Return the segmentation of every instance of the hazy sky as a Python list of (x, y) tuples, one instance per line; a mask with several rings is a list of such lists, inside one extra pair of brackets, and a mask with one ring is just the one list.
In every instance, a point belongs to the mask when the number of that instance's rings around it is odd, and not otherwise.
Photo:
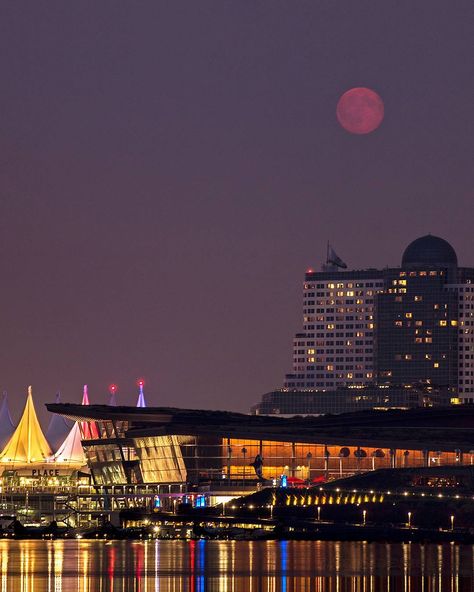
[[(302, 323), (302, 284), (305, 268), (322, 264), (328, 238), (351, 268), (397, 265), (408, 242), (428, 232), (447, 238), (456, 249), (461, 264), (474, 265), (473, 240), (474, 158), (474, 12), (471, 0), (446, 1), (244, 0), (22, 2), (0, 3), (0, 254), (1, 276), (0, 337), (0, 387), (8, 390), (14, 413), (18, 414), (27, 385), (32, 383), (38, 404), (51, 400), (59, 388), (65, 401), (80, 401), (83, 383), (89, 383), (91, 402), (105, 402), (107, 384), (117, 382), (121, 403), (135, 402), (135, 378), (145, 376), (148, 404), (247, 410), (263, 393), (280, 385), (291, 364), (291, 339)], [(350, 135), (339, 126), (334, 113), (339, 96), (354, 85), (374, 88), (385, 102), (385, 119), (378, 131), (366, 136)]]

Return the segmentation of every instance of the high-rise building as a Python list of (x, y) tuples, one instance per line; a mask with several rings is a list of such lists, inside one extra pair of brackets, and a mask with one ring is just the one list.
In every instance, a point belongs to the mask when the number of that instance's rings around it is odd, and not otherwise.
[(383, 290), (384, 284), (383, 272), (377, 270), (351, 271), (339, 271), (335, 270), (318, 272), (307, 270), (305, 277), (303, 299), (303, 331), (295, 336), (293, 350), (293, 371), (285, 377), (285, 387), (290, 389), (307, 388), (317, 388), (331, 390), (344, 386), (364, 384), (373, 380), (374, 374), (374, 306), (377, 293)]
[(474, 294), (474, 268), (459, 268), (455, 250), (443, 239), (429, 235), (413, 241), (405, 250), (400, 269), (385, 269), (385, 290), (378, 295), (376, 304), (375, 359), (378, 384), (422, 385), (448, 389), (453, 399), (473, 404), (474, 390), (473, 362), (474, 358), (474, 308), (472, 298)]
[(374, 385), (398, 388), (434, 389), (448, 392), (453, 402), (474, 403), (474, 268), (459, 267), (455, 251), (446, 240), (428, 234), (412, 242), (404, 252), (400, 268), (370, 269), (347, 271), (344, 263), (328, 247), (328, 257), (322, 271), (306, 270), (303, 292), (303, 331), (295, 335), (293, 347), (293, 370), (285, 376), (284, 388), (276, 392), (281, 400), (281, 392), (291, 391), (293, 400), (296, 392), (324, 392)]

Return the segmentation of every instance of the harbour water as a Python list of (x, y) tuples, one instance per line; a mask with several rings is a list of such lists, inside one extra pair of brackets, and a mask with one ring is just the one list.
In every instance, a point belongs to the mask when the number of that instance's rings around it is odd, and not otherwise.
[(141, 542), (125, 541), (112, 542), (76, 540), (36, 541), (0, 541), (0, 592), (203, 592), (472, 592), (474, 588), (474, 547), (465, 545), (391, 544), (356, 542), (254, 541), (172, 541), (162, 540)]

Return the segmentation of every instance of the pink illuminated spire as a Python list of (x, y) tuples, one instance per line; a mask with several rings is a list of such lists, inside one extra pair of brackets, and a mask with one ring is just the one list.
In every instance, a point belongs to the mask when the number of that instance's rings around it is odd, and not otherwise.
[[(81, 422), (81, 426), (84, 439), (93, 439), (98, 438), (98, 432), (97, 425), (92, 421), (88, 422)], [(83, 390), (83, 394), (82, 405), (89, 405), (88, 390), (88, 386), (84, 384)]]
[(82, 405), (89, 405), (88, 390), (88, 386), (84, 384), (83, 391)]

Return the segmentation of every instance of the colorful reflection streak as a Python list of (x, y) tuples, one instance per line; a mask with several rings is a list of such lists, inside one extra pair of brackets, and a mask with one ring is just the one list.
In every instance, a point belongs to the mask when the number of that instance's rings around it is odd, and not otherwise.
[(360, 592), (461, 592), (474, 590), (474, 550), (473, 546), (400, 544), (371, 544), (363, 542), (290, 542), (182, 541), (113, 542), (91, 541), (0, 541), (0, 571), (1, 592), (61, 592), (66, 591), (97, 592)]

